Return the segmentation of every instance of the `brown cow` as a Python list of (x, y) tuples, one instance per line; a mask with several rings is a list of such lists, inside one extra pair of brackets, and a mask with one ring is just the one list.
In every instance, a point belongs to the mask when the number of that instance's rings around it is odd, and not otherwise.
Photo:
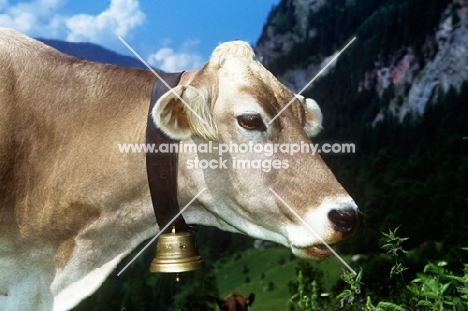
[(255, 296), (252, 292), (247, 299), (242, 295), (238, 293), (235, 292), (230, 294), (224, 299), (226, 300), (218, 300), (217, 302), (220, 309), (220, 310), (231, 311), (248, 311), (248, 307), (253, 305), (254, 300)]
[[(150, 96), (155, 77), (151, 71), (94, 63), (65, 55), (14, 30), (0, 28), (0, 308), (8, 310), (68, 310), (96, 290), (124, 257), (139, 244), (159, 232), (152, 209), (143, 152), (127, 152), (118, 147), (125, 143), (144, 144)], [(199, 149), (180, 153), (178, 175), (179, 185), (178, 202), (184, 207), (202, 188), (206, 189), (183, 214), (188, 223), (206, 225), (280, 243), (290, 248), (294, 254), (307, 258), (323, 259), (332, 255), (322, 242), (333, 245), (349, 238), (355, 231), (361, 219), (356, 205), (318, 155), (304, 152), (293, 155), (279, 152), (272, 155), (234, 150), (225, 153), (221, 156), (230, 163), (234, 160), (281, 164), (267, 172), (262, 167), (238, 168), (228, 165), (224, 168), (192, 167), (187, 164), (196, 159), (210, 163), (220, 160), (220, 154)], [(294, 95), (257, 61), (251, 48), (245, 42), (229, 42), (217, 47), (209, 61), (201, 70), (185, 72), (177, 86), (158, 100), (152, 113), (156, 125), (170, 136), (200, 147), (209, 143), (216, 149), (224, 145), (273, 145), (310, 144), (308, 134), (316, 134), (321, 128), (321, 111), (314, 102), (299, 97), (272, 122)], [(274, 190), (323, 240), (314, 235), (269, 189)], [(180, 98), (193, 109), (188, 109)]]

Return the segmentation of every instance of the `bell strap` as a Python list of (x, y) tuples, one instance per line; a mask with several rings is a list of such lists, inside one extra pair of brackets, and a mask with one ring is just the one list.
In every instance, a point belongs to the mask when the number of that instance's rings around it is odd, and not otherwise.
[[(178, 144), (180, 142), (169, 137), (158, 128), (155, 125), (151, 115), (154, 106), (158, 99), (170, 89), (159, 79), (163, 79), (171, 89), (177, 85), (183, 72), (175, 73), (162, 73), (161, 71), (153, 86), (147, 122), (146, 135), (146, 144), (155, 146), (154, 152), (146, 152), (146, 162), (148, 181), (155, 216), (160, 229), (167, 225), (179, 212), (179, 205), (177, 199), (177, 195), (178, 185), (177, 181), (178, 165), (178, 152), (160, 152), (158, 147), (162, 144)], [(177, 231), (188, 231), (189, 229), (181, 214), (172, 224), (170, 227), (175, 226)], [(171, 231), (169, 227), (167, 231)]]

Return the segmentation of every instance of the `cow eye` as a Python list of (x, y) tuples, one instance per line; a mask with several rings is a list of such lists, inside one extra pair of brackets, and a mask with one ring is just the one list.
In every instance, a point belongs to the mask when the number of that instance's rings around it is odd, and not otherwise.
[(266, 126), (264, 125), (262, 117), (258, 114), (245, 114), (237, 116), (237, 121), (240, 127), (250, 130), (266, 131)]

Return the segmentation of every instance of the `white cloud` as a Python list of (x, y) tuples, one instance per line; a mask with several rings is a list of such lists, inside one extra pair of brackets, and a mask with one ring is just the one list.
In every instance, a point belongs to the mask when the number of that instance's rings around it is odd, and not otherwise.
[(145, 19), (145, 14), (140, 10), (138, 1), (134, 0), (111, 0), (110, 6), (106, 10), (95, 16), (87, 14), (80, 14), (72, 16), (65, 21), (66, 26), (68, 30), (67, 41), (90, 41), (99, 42), (105, 41), (110, 34), (115, 37), (120, 36), (124, 37), (133, 29), (143, 23)]
[(46, 35), (51, 36), (57, 36), (59, 30), (57, 20), (60, 17), (55, 13), (63, 5), (64, 1), (62, 0), (36, 0), (28, 2), (20, 2), (11, 6), (7, 0), (0, 0), (0, 26), (13, 28), (23, 32), (31, 36), (42, 36)]
[(110, 41), (118, 41), (117, 36), (127, 36), (135, 28), (141, 25), (145, 21), (146, 15), (140, 10), (138, 0), (110, 0), (109, 7), (102, 12), (96, 15), (85, 14), (67, 15), (60, 14), (61, 7), (65, 4), (66, 0), (35, 0), (27, 2), (22, 2), (12, 5), (9, 4), (8, 0), (0, 0), (0, 26), (13, 28), (33, 37), (41, 37), (62, 39), (70, 41), (87, 41), (104, 44)]
[[(120, 36), (127, 40), (133, 30), (145, 22), (146, 16), (140, 9), (139, 0), (109, 0), (109, 6), (98, 14), (76, 14), (72, 15), (63, 13), (66, 3), (74, 0), (26, 0), (22, 2), (11, 3), (7, 0), (0, 0), (0, 26), (14, 28), (32, 37), (41, 38), (51, 38), (70, 41), (87, 41), (100, 44), (116, 50), (122, 49), (122, 44), (116, 37)], [(199, 69), (204, 65), (205, 59), (196, 51), (200, 40), (187, 40), (177, 49), (170, 47), (173, 43), (171, 39), (161, 39), (161, 47), (158, 51), (147, 58), (149, 64), (164, 71), (173, 72), (184, 70)]]
[[(170, 72), (175, 72), (185, 70), (200, 69), (205, 64), (205, 60), (201, 55), (196, 52), (196, 48), (200, 42), (197, 40), (188, 40), (183, 43), (181, 48), (177, 51), (172, 48), (168, 47), (164, 47), (160, 49), (155, 53), (151, 54), (146, 61), (152, 66), (165, 71)], [(165, 40), (165, 42), (172, 42), (169, 40)]]

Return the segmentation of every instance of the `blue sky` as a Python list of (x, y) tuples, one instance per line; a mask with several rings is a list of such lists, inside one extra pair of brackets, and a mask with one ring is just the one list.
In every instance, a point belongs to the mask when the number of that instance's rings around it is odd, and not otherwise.
[(201, 1), (187, 0), (104, 0), (83, 1), (71, 0), (26, 0), (22, 1), (0, 0), (0, 26), (14, 28), (32, 37), (51, 38), (71, 41), (96, 43), (123, 54), (132, 54), (117, 37), (120, 36), (139, 54), (153, 66), (169, 71), (200, 68), (208, 59), (212, 51), (219, 43), (232, 40), (244, 40), (254, 45), (260, 35), (267, 16), (271, 9), (280, 0), (205, 0)]

